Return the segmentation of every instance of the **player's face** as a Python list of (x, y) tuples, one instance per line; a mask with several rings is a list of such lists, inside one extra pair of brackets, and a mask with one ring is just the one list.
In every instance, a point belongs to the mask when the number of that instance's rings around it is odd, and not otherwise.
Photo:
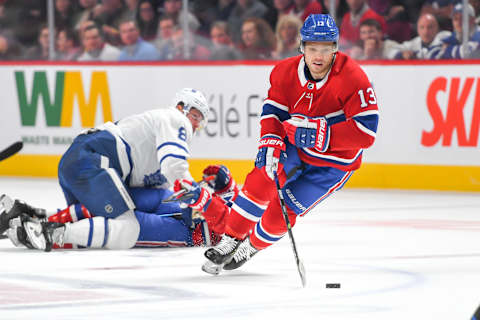
[(191, 108), (187, 115), (186, 115), (192, 124), (193, 130), (195, 132), (201, 126), (202, 122), (204, 119), (202, 113), (198, 110), (194, 108)]
[(305, 61), (312, 75), (316, 79), (320, 79), (324, 77), (328, 71), (333, 61), (335, 50), (335, 46), (333, 42), (306, 42), (304, 48), (304, 53)]

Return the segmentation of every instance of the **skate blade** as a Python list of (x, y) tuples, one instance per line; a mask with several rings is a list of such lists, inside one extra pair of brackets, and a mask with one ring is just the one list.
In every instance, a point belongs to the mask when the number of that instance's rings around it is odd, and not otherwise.
[(201, 269), (205, 272), (212, 275), (219, 275), (221, 271), (223, 268), (224, 264), (217, 265), (209, 260), (208, 260), (202, 265)]

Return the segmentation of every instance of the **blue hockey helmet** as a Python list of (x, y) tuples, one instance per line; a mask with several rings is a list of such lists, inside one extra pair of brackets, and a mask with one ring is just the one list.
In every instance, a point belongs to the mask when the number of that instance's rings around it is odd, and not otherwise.
[(310, 14), (306, 19), (300, 31), (301, 39), (301, 50), (303, 53), (303, 47), (304, 43), (308, 41), (313, 42), (334, 42), (336, 46), (338, 45), (339, 31), (334, 20), (330, 15), (326, 14)]

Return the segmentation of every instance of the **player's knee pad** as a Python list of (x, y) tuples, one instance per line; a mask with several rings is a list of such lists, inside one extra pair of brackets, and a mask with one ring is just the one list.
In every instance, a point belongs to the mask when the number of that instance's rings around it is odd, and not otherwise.
[(109, 249), (128, 249), (134, 247), (140, 233), (140, 226), (137, 220), (133, 211), (129, 211), (113, 219), (108, 219), (109, 227), (108, 226), (109, 232), (108, 240), (105, 247)]

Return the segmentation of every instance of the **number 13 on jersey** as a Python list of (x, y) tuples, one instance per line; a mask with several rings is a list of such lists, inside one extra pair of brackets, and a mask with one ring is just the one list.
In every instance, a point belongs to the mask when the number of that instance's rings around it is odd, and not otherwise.
[[(377, 104), (376, 96), (372, 87), (369, 87), (369, 88), (365, 90), (366, 91), (366, 95), (365, 93), (363, 89), (357, 92), (360, 98), (361, 102), (361, 107), (368, 107), (370, 103), (371, 104)], [(367, 101), (365, 96), (367, 96)]]

